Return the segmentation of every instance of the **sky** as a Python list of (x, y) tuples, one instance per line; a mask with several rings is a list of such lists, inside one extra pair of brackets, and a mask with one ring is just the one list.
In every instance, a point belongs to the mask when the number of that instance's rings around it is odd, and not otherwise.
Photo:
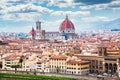
[(93, 23), (104, 21), (109, 21), (120, 18), (120, 0), (0, 0), (0, 32), (22, 32), (29, 33), (29, 32), (33, 26), (35, 29), (35, 22), (38, 21), (38, 20), (42, 22), (41, 26), (43, 27), (41, 28), (47, 31), (59, 31), (59, 27), (62, 22), (63, 21), (64, 21), (66, 15), (68, 15), (69, 19), (70, 20), (72, 21), (75, 27), (77, 33), (84, 30), (93, 29), (91, 28), (93, 27), (88, 24)]

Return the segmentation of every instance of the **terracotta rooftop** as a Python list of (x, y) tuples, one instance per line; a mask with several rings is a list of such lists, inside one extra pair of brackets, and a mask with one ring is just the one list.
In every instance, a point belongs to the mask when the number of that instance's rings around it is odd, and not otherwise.
[(55, 55), (51, 56), (51, 59), (56, 59), (61, 60), (65, 59), (63, 60), (67, 59), (68, 56), (67, 55), (59, 54), (60, 55)]
[(76, 64), (88, 63), (89, 63), (89, 61), (85, 61), (75, 60), (70, 60), (68, 61), (67, 62), (67, 63)]
[(4, 58), (7, 60), (15, 60), (20, 58), (20, 55), (12, 54)]

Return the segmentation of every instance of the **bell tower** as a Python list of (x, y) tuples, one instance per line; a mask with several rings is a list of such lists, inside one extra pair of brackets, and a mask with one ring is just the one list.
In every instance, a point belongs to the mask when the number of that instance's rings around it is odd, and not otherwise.
[(36, 23), (36, 39), (41, 39), (41, 23), (42, 22), (38, 21)]
[(35, 40), (36, 34), (36, 32), (32, 26), (32, 31), (31, 29), (30, 33), (32, 40)]
[(32, 26), (32, 30), (30, 32), (31, 37), (31, 41), (32, 45), (34, 45), (36, 36), (36, 32)]

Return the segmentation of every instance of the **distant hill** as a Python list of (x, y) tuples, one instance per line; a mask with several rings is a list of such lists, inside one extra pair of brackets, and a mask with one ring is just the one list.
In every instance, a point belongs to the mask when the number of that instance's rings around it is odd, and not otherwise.
[(118, 18), (118, 19), (110, 21), (104, 23), (103, 25), (110, 29), (120, 29), (120, 18)]
[(96, 30), (101, 29), (101, 30), (108, 29), (120, 29), (120, 18), (110, 21), (103, 21), (95, 22), (88, 24), (92, 27), (89, 27), (90, 31), (91, 29), (94, 30), (92, 29)]
[(111, 29), (111, 31), (120, 31), (120, 29)]

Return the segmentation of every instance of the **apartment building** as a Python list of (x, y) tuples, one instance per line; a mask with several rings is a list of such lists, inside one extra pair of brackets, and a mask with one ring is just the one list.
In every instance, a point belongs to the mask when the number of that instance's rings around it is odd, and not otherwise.
[(78, 60), (68, 60), (67, 62), (66, 69), (67, 67), (66, 72), (68, 74), (82, 75), (85, 75), (89, 73), (89, 61), (85, 61), (77, 59)]
[(50, 61), (50, 72), (57, 73), (66, 73), (66, 60), (68, 56), (67, 56), (63, 54), (58, 54), (60, 55), (55, 55), (51, 56)]
[(12, 70), (11, 66), (14, 65), (19, 65), (19, 60), (21, 56), (20, 55), (12, 54), (4, 58), (2, 58), (2, 69)]

